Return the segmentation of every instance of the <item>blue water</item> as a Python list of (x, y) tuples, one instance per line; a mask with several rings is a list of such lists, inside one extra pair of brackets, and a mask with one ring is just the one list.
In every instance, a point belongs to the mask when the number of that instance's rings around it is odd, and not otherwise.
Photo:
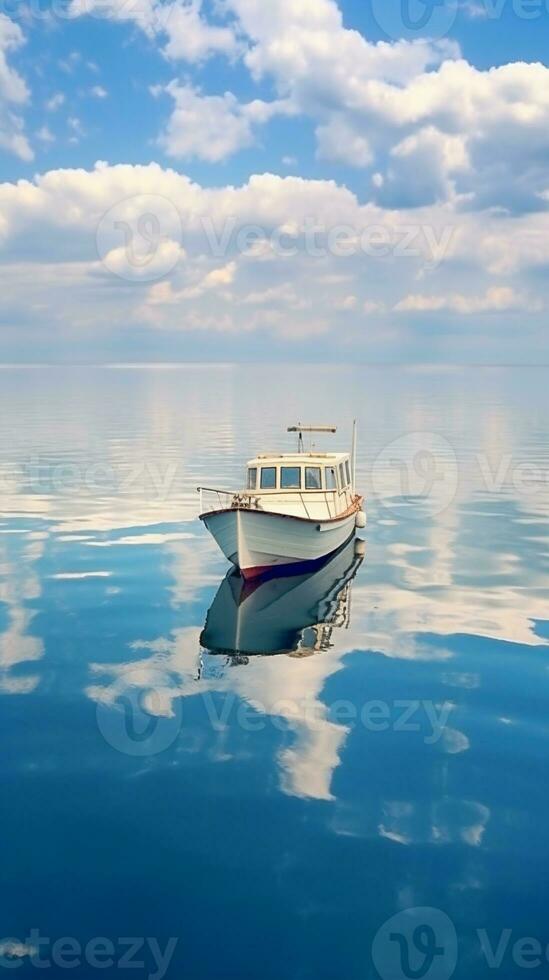
[[(2, 369), (0, 375), (0, 657), (2, 830), (1, 847), (0, 964), (27, 978), (50, 962), (46, 975), (85, 977), (118, 977), (131, 959), (134, 977), (297, 980), (511, 977), (547, 975), (548, 909), (549, 595), (549, 376), (545, 369), (421, 369), (252, 365), (239, 367)], [(274, 581), (246, 594), (198, 520), (197, 485), (240, 486), (244, 461), (260, 450), (294, 448), (284, 428), (298, 421), (337, 422), (340, 432), (318, 444), (348, 448), (352, 418), (359, 421), (358, 483), (367, 497), (365, 548), (352, 544), (312, 578)], [(524, 959), (523, 937), (538, 942)], [(103, 936), (102, 953), (86, 945)], [(498, 967), (488, 965), (500, 942)]]

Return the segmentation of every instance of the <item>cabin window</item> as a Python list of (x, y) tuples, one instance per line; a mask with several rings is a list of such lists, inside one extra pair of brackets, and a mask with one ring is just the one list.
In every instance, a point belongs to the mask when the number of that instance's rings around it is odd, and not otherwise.
[(335, 467), (327, 467), (325, 470), (326, 486), (326, 490), (337, 490), (337, 483), (336, 472)]
[(344, 467), (342, 463), (340, 464), (339, 465), (339, 471), (340, 485), (342, 489), (347, 485), (347, 481), (346, 480)]
[(281, 467), (281, 489), (301, 489), (301, 467)]
[(309, 490), (321, 490), (321, 471), (320, 467), (305, 467), (305, 487)]
[(347, 475), (347, 483), (350, 487), (351, 483), (351, 475), (349, 462), (347, 459), (345, 462), (346, 473)]
[(276, 467), (263, 467), (261, 470), (261, 489), (276, 489)]
[(249, 468), (248, 471), (247, 490), (256, 490), (257, 486), (257, 468)]

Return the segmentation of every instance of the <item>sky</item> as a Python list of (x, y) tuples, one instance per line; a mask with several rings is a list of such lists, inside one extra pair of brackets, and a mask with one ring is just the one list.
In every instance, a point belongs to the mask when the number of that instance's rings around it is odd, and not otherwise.
[(2, 0), (0, 7), (0, 362), (157, 362), (189, 360), (321, 360), (414, 363), (514, 364), (547, 362), (545, 321), (549, 304), (549, 0), (202, 0)]

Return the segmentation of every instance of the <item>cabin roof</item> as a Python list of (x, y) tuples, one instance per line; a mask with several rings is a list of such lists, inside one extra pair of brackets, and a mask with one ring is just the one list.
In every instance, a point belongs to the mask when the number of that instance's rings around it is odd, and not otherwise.
[(271, 465), (281, 465), (288, 464), (309, 466), (314, 465), (324, 465), (337, 464), (349, 458), (349, 453), (334, 453), (305, 452), (301, 453), (279, 454), (261, 454), (254, 458), (248, 461), (248, 467)]

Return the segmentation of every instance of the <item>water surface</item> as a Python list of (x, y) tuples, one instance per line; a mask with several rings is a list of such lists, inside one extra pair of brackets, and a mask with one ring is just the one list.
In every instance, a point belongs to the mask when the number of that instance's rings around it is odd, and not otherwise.
[[(39, 929), (44, 959), (64, 936), (82, 945), (103, 936), (114, 946), (113, 964), (99, 971), (82, 957), (73, 976), (119, 976), (122, 937), (152, 937), (163, 950), (171, 936), (178, 939), (166, 973), (171, 978), (368, 978), (516, 976), (524, 975), (512, 944), (526, 935), (548, 944), (546, 865), (549, 857), (547, 758), (549, 746), (548, 467), (549, 377), (544, 369), (426, 369), (251, 366), (3, 369), (0, 373), (0, 679), (3, 802), (1, 935), (18, 941), (18, 977), (36, 975), (30, 931)], [(313, 578), (266, 584), (246, 595), (197, 518), (197, 484), (240, 486), (245, 460), (259, 451), (294, 449), (285, 426), (300, 421), (339, 424), (334, 446), (348, 448), (352, 418), (359, 420), (358, 482), (368, 498), (364, 554), (352, 545)], [(512, 931), (498, 970), (489, 969), (482, 934), (495, 948), (505, 929)], [(144, 942), (133, 976), (160, 976), (151, 947)]]

